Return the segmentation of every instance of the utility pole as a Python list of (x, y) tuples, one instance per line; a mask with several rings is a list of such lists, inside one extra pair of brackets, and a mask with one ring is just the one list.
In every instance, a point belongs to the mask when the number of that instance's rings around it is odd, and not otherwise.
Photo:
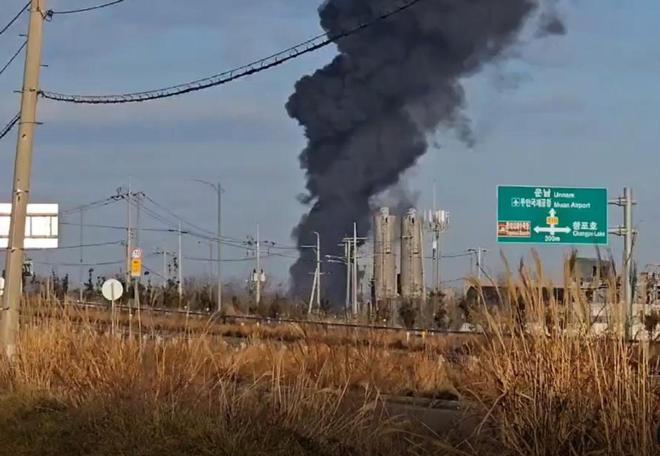
[(320, 309), (321, 307), (321, 274), (322, 276), (321, 267), (321, 256), (320, 235), (317, 231), (315, 233), (317, 240), (316, 250), (317, 258), (317, 267), (316, 271), (317, 279), (316, 281), (317, 285), (316, 289), (317, 293), (316, 296), (316, 300), (317, 308)]
[(217, 184), (217, 253), (217, 312), (222, 312), (222, 244), (221, 240), (222, 236), (222, 194), (224, 191), (220, 181)]
[(141, 195), (143, 195), (139, 192), (135, 194), (136, 213), (135, 232), (135, 246), (139, 248), (140, 246), (140, 226), (141, 204)]
[(634, 306), (633, 297), (634, 293), (632, 279), (633, 245), (634, 237), (637, 233), (633, 226), (633, 207), (636, 203), (633, 198), (633, 193), (631, 188), (625, 187), (623, 196), (609, 202), (609, 204), (618, 206), (623, 208), (623, 226), (621, 226), (608, 230), (610, 234), (621, 235), (624, 239), (622, 281), (622, 301), (625, 318), (625, 336), (627, 340), (631, 340), (634, 336), (633, 332), (634, 326)]
[(313, 309), (314, 298), (316, 293), (317, 281), (317, 276), (316, 271), (313, 275), (313, 281), (312, 286), (311, 293), (308, 305), (308, 315), (312, 313)]
[(37, 122), (36, 117), (43, 35), (43, 23), (46, 10), (46, 0), (31, 0), (27, 45), (21, 101), (20, 119), (16, 153), (12, 197), (12, 213), (6, 258), (6, 281), (4, 294), (2, 322), (0, 328), (0, 340), (7, 356), (12, 359), (16, 351), (16, 342), (18, 333), (20, 300), (22, 292), (22, 271), (24, 255), (24, 241), (27, 207), (29, 199), (34, 136), (34, 132)]
[(312, 313), (314, 300), (316, 301), (316, 305), (319, 310), (321, 306), (321, 260), (320, 239), (320, 235), (318, 232), (314, 232), (316, 239), (316, 246), (303, 246), (303, 248), (314, 248), (316, 253), (316, 265), (310, 298), (308, 308), (308, 314)]
[(82, 304), (84, 296), (83, 292), (84, 282), (84, 246), (83, 248), (84, 240), (84, 214), (83, 216), (84, 210), (82, 207), (80, 210), (80, 227), (79, 231), (80, 251), (80, 262), (79, 273), (80, 287), (79, 300)]
[(182, 268), (183, 264), (182, 241), (182, 225), (179, 220), (178, 233), (178, 288), (179, 304), (179, 308), (183, 307), (182, 306), (183, 300), (183, 279)]
[(350, 300), (351, 274), (351, 270), (352, 264), (350, 256), (351, 247), (348, 239), (344, 239), (344, 252), (346, 268), (346, 287), (345, 310), (346, 314), (348, 314), (350, 307)]
[(162, 253), (163, 257), (163, 288), (167, 287), (168, 278), (167, 261), (167, 251), (163, 249)]
[(623, 282), (624, 290), (624, 295), (628, 319), (628, 335), (630, 340), (634, 336), (633, 332), (634, 322), (633, 297), (632, 274), (633, 238), (633, 224), (632, 220), (633, 214), (633, 199), (632, 190), (627, 187), (624, 190), (624, 228), (625, 232), (624, 239), (624, 256), (623, 260), (624, 268), (624, 278)]
[(480, 284), (481, 284), (482, 275), (483, 267), (483, 257), (482, 255), (488, 252), (487, 250), (479, 247), (475, 249), (468, 249), (468, 252), (475, 254), (477, 277)]
[(214, 183), (204, 180), (198, 179), (194, 179), (195, 182), (201, 183), (210, 187), (217, 193), (217, 257), (217, 312), (222, 311), (222, 241), (221, 243), (222, 235), (222, 195), (225, 191), (220, 182)]
[(257, 253), (256, 258), (257, 262), (256, 281), (256, 305), (258, 306), (261, 301), (261, 288), (262, 272), (261, 267), (260, 244), (260, 229), (259, 224), (257, 224), (256, 245), (256, 249)]
[(357, 288), (358, 276), (358, 269), (357, 254), (358, 250), (357, 241), (358, 241), (357, 234), (357, 223), (354, 223), (353, 228), (353, 267), (352, 274), (353, 272), (352, 283), (352, 300), (353, 306), (352, 310), (354, 316), (357, 316), (358, 312)]
[(127, 230), (126, 253), (126, 282), (125, 280), (127, 291), (131, 281), (131, 263), (132, 241), (132, 230), (131, 207), (131, 199), (132, 197), (130, 179), (129, 181), (128, 191), (126, 195), (127, 207), (127, 213), (126, 217), (127, 223)]

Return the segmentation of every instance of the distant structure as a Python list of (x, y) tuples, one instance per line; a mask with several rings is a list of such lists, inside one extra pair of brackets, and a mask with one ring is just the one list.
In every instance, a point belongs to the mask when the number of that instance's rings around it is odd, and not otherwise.
[(400, 295), (403, 300), (413, 300), (424, 303), (426, 295), (425, 291), (424, 272), (423, 237), (422, 233), (423, 221), (418, 217), (415, 209), (410, 209), (405, 217), (403, 217), (401, 223), (401, 258)]
[(389, 208), (382, 208), (374, 215), (374, 269), (373, 273), (374, 289), (374, 298), (377, 305), (379, 306), (397, 297), (397, 279), (396, 256), (393, 245), (396, 226), (396, 216), (390, 214)]

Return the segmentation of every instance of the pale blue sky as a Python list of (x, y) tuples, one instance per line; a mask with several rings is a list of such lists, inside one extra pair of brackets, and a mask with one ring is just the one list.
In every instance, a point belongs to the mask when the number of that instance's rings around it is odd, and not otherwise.
[[(465, 83), (477, 143), (473, 150), (454, 140), (451, 132), (437, 131), (435, 142), (441, 147), (433, 150), (404, 178), (408, 188), (422, 192), (419, 207), (430, 207), (432, 181), (438, 179), (438, 202), (452, 213), (452, 225), (444, 240), (447, 254), (478, 246), (490, 249), (488, 266), (496, 272), (500, 266), (495, 238), (495, 189), (498, 184), (606, 186), (614, 197), (625, 184), (633, 187), (640, 205), (635, 210), (640, 232), (638, 250), (640, 267), (660, 257), (660, 213), (659, 156), (660, 120), (660, 3), (655, 0), (565, 0), (559, 5), (569, 33), (540, 40), (527, 37), (512, 50), (508, 59), (491, 66)], [(264, 237), (290, 245), (289, 233), (305, 209), (295, 199), (305, 186), (297, 157), (305, 142), (302, 131), (283, 109), (297, 79), (330, 61), (335, 51), (330, 48), (273, 70), (205, 92), (154, 103), (106, 107), (67, 105), (41, 101), (38, 116), (45, 124), (37, 130), (32, 201), (57, 202), (66, 208), (106, 197), (131, 178), (135, 187), (199, 225), (214, 229), (214, 201), (209, 190), (190, 181), (195, 178), (222, 180), (225, 186), (225, 234), (242, 239), (260, 223)], [(46, 27), (42, 86), (47, 90), (81, 93), (123, 92), (159, 87), (220, 72), (303, 40), (320, 31), (316, 11), (319, 2), (306, 0), (178, 1), (127, 0), (124, 4), (95, 13), (76, 16), (56, 16)], [(21, 61), (0, 77), (0, 124), (18, 110), (18, 96), (12, 92), (20, 86)], [(0, 201), (9, 199), (15, 135), (0, 142)], [(20, 44), (25, 21), (0, 38), (0, 61), (4, 62)], [(96, 212), (94, 223), (124, 224), (123, 207)], [(88, 250), (86, 261), (120, 260), (120, 247)], [(448, 260), (443, 267), (446, 279), (464, 276), (469, 268), (466, 260)], [(177, 247), (173, 236), (145, 236), (145, 249)], [(75, 262), (78, 253), (55, 252), (33, 256), (51, 262)], [(281, 258), (267, 263), (271, 272), (285, 281), (290, 260)], [(93, 0), (49, 0), (54, 10), (91, 5)], [(0, 24), (21, 7), (25, 0), (3, 0)], [(121, 239), (122, 232), (88, 232), (86, 242)], [(549, 246), (540, 250), (553, 268), (566, 250)], [(62, 245), (77, 244), (77, 227), (63, 226)], [(227, 275), (243, 278), (249, 265), (226, 264)], [(192, 256), (206, 256), (209, 249), (187, 239), (186, 246)], [(525, 247), (502, 248), (513, 261), (529, 250)], [(189, 262), (186, 271), (205, 271), (205, 264)], [(226, 257), (237, 258), (245, 254), (227, 247)], [(611, 244), (618, 256), (620, 239), (611, 237)], [(611, 210), (612, 225), (620, 220), (619, 210)]]

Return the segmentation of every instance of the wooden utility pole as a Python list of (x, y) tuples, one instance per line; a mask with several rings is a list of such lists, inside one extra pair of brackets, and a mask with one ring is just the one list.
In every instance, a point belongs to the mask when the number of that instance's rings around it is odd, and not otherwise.
[(262, 276), (261, 263), (260, 240), (260, 228), (258, 223), (257, 226), (256, 249), (257, 268), (256, 277), (256, 305), (259, 305), (261, 301), (261, 284)]
[(20, 300), (22, 292), (22, 270), (24, 255), (24, 243), (27, 207), (29, 199), (31, 170), (33, 150), (34, 132), (37, 123), (36, 118), (42, 48), (44, 16), (46, 12), (46, 0), (31, 0), (23, 85), (21, 95), (21, 104), (20, 119), (16, 153), (12, 199), (12, 213), (6, 258), (6, 281), (3, 305), (2, 320), (0, 327), (0, 342), (7, 356), (12, 358), (16, 351), (16, 342), (18, 333)]
[(182, 306), (183, 300), (183, 274), (182, 269), (183, 257), (182, 234), (182, 224), (183, 223), (179, 222), (178, 233), (178, 265), (177, 263), (178, 269), (178, 288), (179, 304), (179, 308), (183, 307)]

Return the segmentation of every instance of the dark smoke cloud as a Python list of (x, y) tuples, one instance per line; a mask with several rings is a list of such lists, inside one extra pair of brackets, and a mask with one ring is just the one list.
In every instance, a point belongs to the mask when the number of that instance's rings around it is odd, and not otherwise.
[[(307, 177), (305, 203), (312, 206), (293, 232), (300, 246), (313, 243), (315, 230), (321, 234), (323, 254), (342, 254), (337, 243), (352, 230), (352, 222), (358, 222), (360, 237), (370, 232), (371, 198), (398, 182), (401, 174), (414, 165), (427, 149), (427, 135), (440, 127), (453, 128), (466, 143), (471, 144), (473, 140), (469, 121), (464, 114), (465, 95), (460, 79), (475, 73), (486, 63), (498, 57), (517, 37), (528, 16), (538, 5), (538, 0), (423, 0), (415, 6), (358, 34), (338, 42), (339, 53), (330, 64), (299, 81), (287, 105), (288, 113), (304, 127), (308, 142), (299, 159)], [(355, 25), (356, 18), (373, 17), (404, 2), (400, 0), (327, 0), (319, 9), (322, 27), (328, 32), (337, 33)], [(300, 259), (291, 267), (292, 291), (296, 296), (307, 296), (311, 283), (309, 272), (314, 268), (314, 252), (301, 248)], [(323, 291), (336, 303), (343, 299), (346, 270), (340, 265), (327, 265)]]
[(556, 12), (552, 11), (542, 15), (540, 27), (537, 36), (542, 37), (548, 35), (565, 35), (567, 32), (566, 27), (563, 21)]

